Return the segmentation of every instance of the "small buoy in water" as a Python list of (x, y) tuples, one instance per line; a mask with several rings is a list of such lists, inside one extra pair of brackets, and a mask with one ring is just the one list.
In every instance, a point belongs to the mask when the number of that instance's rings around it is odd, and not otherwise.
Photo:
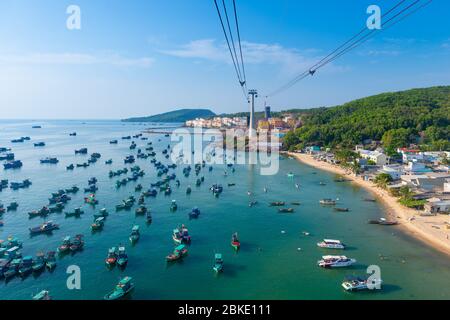
[(297, 248), (298, 251), (302, 251), (302, 248)]
[(280, 232), (283, 234), (285, 234), (287, 232), (283, 230), (283, 231)]

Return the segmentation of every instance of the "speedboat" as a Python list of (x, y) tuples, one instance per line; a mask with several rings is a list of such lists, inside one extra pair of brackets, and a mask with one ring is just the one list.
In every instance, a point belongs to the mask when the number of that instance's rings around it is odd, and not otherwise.
[(370, 276), (365, 275), (363, 276), (347, 276), (342, 283), (342, 287), (347, 291), (357, 291), (370, 290), (381, 289), (382, 281), (383, 283), (382, 279), (371, 279)]
[(334, 256), (328, 255), (330, 256), (323, 256), (322, 259), (317, 262), (319, 267), (328, 268), (332, 268), (347, 267), (352, 265), (357, 262), (355, 261), (357, 260), (350, 258), (345, 257), (347, 256)]
[(318, 246), (322, 248), (333, 249), (345, 249), (346, 245), (340, 242), (342, 241), (329, 239), (325, 239), (321, 242), (318, 242), (317, 245)]
[(323, 199), (319, 201), (321, 203), (319, 204), (326, 205), (336, 205), (336, 201), (332, 199)]

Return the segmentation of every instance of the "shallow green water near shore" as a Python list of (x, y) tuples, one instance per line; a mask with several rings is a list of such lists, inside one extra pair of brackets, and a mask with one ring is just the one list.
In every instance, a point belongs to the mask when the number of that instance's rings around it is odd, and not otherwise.
[[(13, 235), (23, 240), (23, 255), (35, 255), (37, 251), (54, 251), (66, 235), (84, 234), (86, 244), (82, 252), (60, 258), (54, 272), (45, 272), (22, 279), (18, 276), (7, 282), (0, 279), (0, 299), (28, 299), (43, 288), (49, 290), (53, 299), (102, 299), (124, 275), (133, 276), (136, 287), (131, 299), (450, 299), (450, 259), (404, 234), (396, 227), (382, 227), (367, 224), (367, 220), (383, 216), (380, 204), (362, 201), (371, 194), (349, 183), (335, 183), (334, 175), (311, 168), (292, 159), (281, 160), (278, 175), (261, 177), (258, 166), (236, 165), (236, 172), (223, 176), (224, 166), (215, 166), (213, 172), (201, 171), (206, 181), (201, 187), (195, 187), (195, 173), (185, 179), (179, 166), (175, 171), (182, 184), (180, 188), (174, 187), (170, 198), (161, 194), (146, 201), (153, 214), (153, 224), (146, 225), (144, 217), (136, 217), (134, 211), (115, 212), (113, 207), (134, 192), (135, 182), (117, 190), (114, 184), (116, 179), (108, 179), (108, 171), (122, 168), (124, 156), (134, 153), (129, 150), (130, 141), (120, 140), (121, 136), (137, 134), (146, 126), (103, 121), (54, 121), (28, 122), (0, 121), (0, 146), (8, 146), (25, 165), (19, 170), (5, 171), (0, 167), (0, 177), (14, 182), (29, 178), (34, 183), (30, 188), (18, 191), (7, 189), (0, 192), (0, 201), (5, 205), (14, 200), (19, 201), (19, 211), (6, 213), (2, 219), (5, 225), (0, 228), (0, 240)], [(99, 181), (97, 211), (105, 206), (110, 213), (103, 231), (92, 234), (90, 228), (95, 210), (84, 205), (85, 214), (78, 219), (65, 218), (63, 214), (52, 214), (49, 218), (62, 226), (50, 236), (42, 235), (30, 238), (28, 230), (44, 221), (40, 218), (29, 220), (27, 212), (43, 207), (52, 192), (75, 185), (85, 188), (89, 178), (95, 176)], [(317, 248), (316, 243), (324, 237), (343, 240), (350, 247), (344, 252), (338, 252), (357, 259), (358, 263), (350, 269), (324, 270), (315, 265), (322, 255), (337, 253)], [(385, 285), (382, 291), (348, 294), (341, 287), (341, 280), (348, 274), (364, 274), (368, 265), (379, 265)], [(182, 262), (168, 265), (164, 257), (173, 250), (172, 229), (182, 223), (186, 224), (193, 239), (187, 256)], [(129, 262), (125, 270), (107, 269), (104, 262), (108, 248), (122, 243), (127, 247)], [(66, 164), (87, 162), (87, 156), (74, 156), (74, 150), (87, 146), (89, 153), (98, 152), (103, 155), (98, 163), (88, 168), (66, 171)], [(81, 269), (81, 290), (68, 290), (66, 286), (66, 267), (77, 264)], [(147, 173), (139, 182), (146, 188), (158, 179), (150, 159), (135, 162)], [(267, 204), (272, 201), (301, 202), (293, 214), (281, 214)], [(339, 213), (318, 204), (321, 198), (339, 198), (340, 205), (352, 209), (347, 213)], [(158, 160), (165, 161), (160, 152), (171, 140), (163, 135), (148, 135), (155, 146)], [(212, 269), (214, 252), (222, 252), (225, 262), (224, 273), (216, 276)], [(141, 225), (141, 240), (132, 247), (128, 239), (133, 224)], [(236, 254), (229, 245), (232, 232), (239, 232), (242, 249)], [(61, 161), (57, 166), (40, 165), (39, 158), (55, 155)], [(80, 191), (65, 208), (70, 210), (83, 204), (84, 193)], [(221, 183), (225, 190), (219, 198), (214, 198), (208, 188), (215, 183)], [(197, 205), (202, 213), (198, 220), (189, 220), (187, 213)], [(11, 144), (10, 139), (28, 135), (33, 140), (20, 144)], [(170, 213), (169, 208), (172, 199), (176, 199), (179, 206), (177, 213)], [(48, 146), (34, 149), (32, 142), (45, 141)], [(193, 185), (193, 193), (188, 197), (185, 192), (187, 184)], [(139, 147), (145, 148), (146, 141), (135, 140)], [(110, 139), (119, 139), (118, 145), (109, 145)], [(115, 162), (110, 166), (103, 164), (110, 157)], [(33, 124), (43, 125), (43, 129), (30, 129)], [(248, 206), (250, 199), (259, 203), (253, 207)], [(295, 178), (287, 178), (288, 172), (294, 172)], [(68, 137), (73, 130), (79, 134), (75, 137)], [(227, 183), (236, 183), (235, 187), (227, 187)], [(310, 232), (310, 236), (303, 235), (302, 231)], [(320, 181), (326, 182), (326, 186), (319, 185)]]

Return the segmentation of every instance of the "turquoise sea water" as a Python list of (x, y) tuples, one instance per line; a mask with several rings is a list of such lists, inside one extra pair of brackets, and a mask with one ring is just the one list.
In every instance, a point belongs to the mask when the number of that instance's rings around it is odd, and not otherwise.
[[(115, 212), (114, 207), (134, 192), (134, 186), (139, 182), (146, 188), (158, 180), (155, 170), (149, 159), (135, 162), (146, 172), (145, 177), (118, 190), (114, 187), (116, 178), (109, 179), (108, 171), (124, 168), (123, 157), (136, 152), (129, 150), (130, 140), (120, 140), (121, 136), (137, 134), (149, 126), (108, 121), (0, 121), (0, 146), (12, 147), (17, 159), (23, 160), (22, 169), (5, 171), (0, 167), (0, 178), (18, 182), (29, 177), (33, 184), (29, 189), (14, 191), (7, 189), (0, 192), (0, 201), (6, 205), (15, 200), (19, 203), (19, 211), (5, 213), (0, 231), (0, 240), (13, 235), (23, 240), (23, 255), (34, 255), (39, 251), (55, 251), (65, 235), (85, 234), (85, 247), (82, 252), (60, 258), (56, 270), (22, 278), (18, 277), (6, 282), (0, 278), (0, 299), (28, 299), (43, 288), (49, 290), (53, 299), (102, 299), (124, 275), (133, 276), (136, 287), (131, 299), (450, 299), (450, 259), (401, 232), (397, 227), (382, 227), (367, 224), (367, 220), (382, 217), (383, 211), (379, 204), (363, 201), (369, 194), (364, 190), (349, 183), (334, 183), (334, 175), (311, 168), (291, 159), (281, 160), (279, 173), (274, 176), (260, 176), (258, 166), (236, 165), (236, 172), (224, 177), (224, 167), (217, 165), (211, 173), (204, 169), (200, 174), (206, 177), (202, 187), (195, 187), (196, 175), (184, 178), (181, 165), (174, 171), (182, 183), (179, 189), (173, 183), (173, 193), (169, 198), (160, 193), (156, 198), (148, 198), (145, 203), (152, 210), (153, 224), (146, 225), (144, 217), (136, 217), (134, 211)], [(27, 212), (41, 208), (53, 192), (76, 185), (83, 189), (91, 176), (99, 179), (97, 197), (100, 203), (95, 210), (83, 204), (84, 193), (80, 191), (65, 208), (69, 211), (82, 204), (85, 212), (79, 219), (65, 218), (64, 214), (53, 214), (48, 218), (61, 225), (52, 235), (29, 236), (28, 228), (36, 226), (45, 221), (40, 218), (29, 220)], [(364, 274), (368, 265), (380, 265), (384, 286), (382, 291), (348, 294), (341, 287), (341, 281), (347, 274)], [(193, 239), (187, 256), (182, 262), (168, 265), (164, 257), (173, 250), (172, 230), (181, 223), (186, 224)], [(324, 270), (315, 265), (323, 254), (345, 254), (359, 261), (350, 269)], [(127, 247), (129, 262), (125, 270), (107, 269), (104, 262), (108, 248), (122, 243)], [(86, 146), (90, 153), (99, 152), (103, 158), (89, 168), (66, 171), (66, 165), (85, 162), (89, 156), (74, 155), (74, 150)], [(317, 247), (315, 243), (324, 238), (333, 238), (343, 240), (349, 247), (345, 252), (326, 251)], [(81, 290), (68, 290), (66, 268), (74, 264), (81, 268)], [(110, 213), (102, 232), (91, 233), (92, 214), (105, 206)], [(267, 204), (273, 201), (302, 202), (293, 214), (281, 214)], [(341, 206), (351, 208), (349, 213), (337, 213), (318, 204), (321, 198), (339, 198)], [(155, 146), (158, 160), (165, 161), (160, 152), (171, 140), (163, 135), (147, 135)], [(214, 252), (222, 252), (225, 262), (225, 272), (217, 276), (212, 269)], [(141, 225), (141, 240), (132, 247), (128, 239), (133, 224)], [(243, 246), (236, 254), (229, 244), (232, 232), (238, 232)], [(221, 183), (225, 190), (219, 198), (214, 198), (208, 188), (215, 183)], [(39, 158), (55, 155), (61, 162), (56, 165), (40, 165)], [(198, 220), (189, 220), (187, 213), (197, 205), (202, 213)], [(32, 139), (22, 144), (11, 144), (9, 140), (29, 135)], [(180, 208), (172, 214), (168, 208), (172, 199), (176, 199)], [(34, 149), (33, 142), (46, 141), (47, 147)], [(193, 185), (193, 193), (188, 197), (185, 192), (187, 184)], [(249, 208), (249, 200), (257, 200), (259, 205)], [(119, 145), (109, 145), (110, 139), (119, 139)], [(143, 150), (147, 141), (135, 140)], [(115, 162), (110, 166), (103, 164), (110, 157)], [(287, 177), (289, 172), (296, 174), (294, 180)], [(42, 129), (31, 129), (32, 125), (42, 125)], [(79, 133), (75, 138), (68, 135), (73, 131)], [(236, 187), (227, 187), (227, 183), (236, 183)], [(326, 182), (327, 186), (319, 186), (320, 181)], [(302, 231), (310, 232), (310, 236), (303, 235)]]

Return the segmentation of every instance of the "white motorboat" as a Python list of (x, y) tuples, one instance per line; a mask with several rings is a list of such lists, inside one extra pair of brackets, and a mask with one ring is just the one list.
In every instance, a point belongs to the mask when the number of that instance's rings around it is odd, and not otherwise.
[(332, 268), (347, 267), (352, 265), (357, 262), (355, 261), (357, 260), (350, 258), (345, 257), (347, 256), (335, 256), (327, 255), (329, 256), (324, 256), (321, 258), (323, 259), (318, 261), (318, 266), (325, 268)]
[(322, 242), (318, 242), (317, 245), (318, 246), (322, 248), (333, 249), (345, 249), (346, 246), (339, 240), (328, 239), (324, 239)]

